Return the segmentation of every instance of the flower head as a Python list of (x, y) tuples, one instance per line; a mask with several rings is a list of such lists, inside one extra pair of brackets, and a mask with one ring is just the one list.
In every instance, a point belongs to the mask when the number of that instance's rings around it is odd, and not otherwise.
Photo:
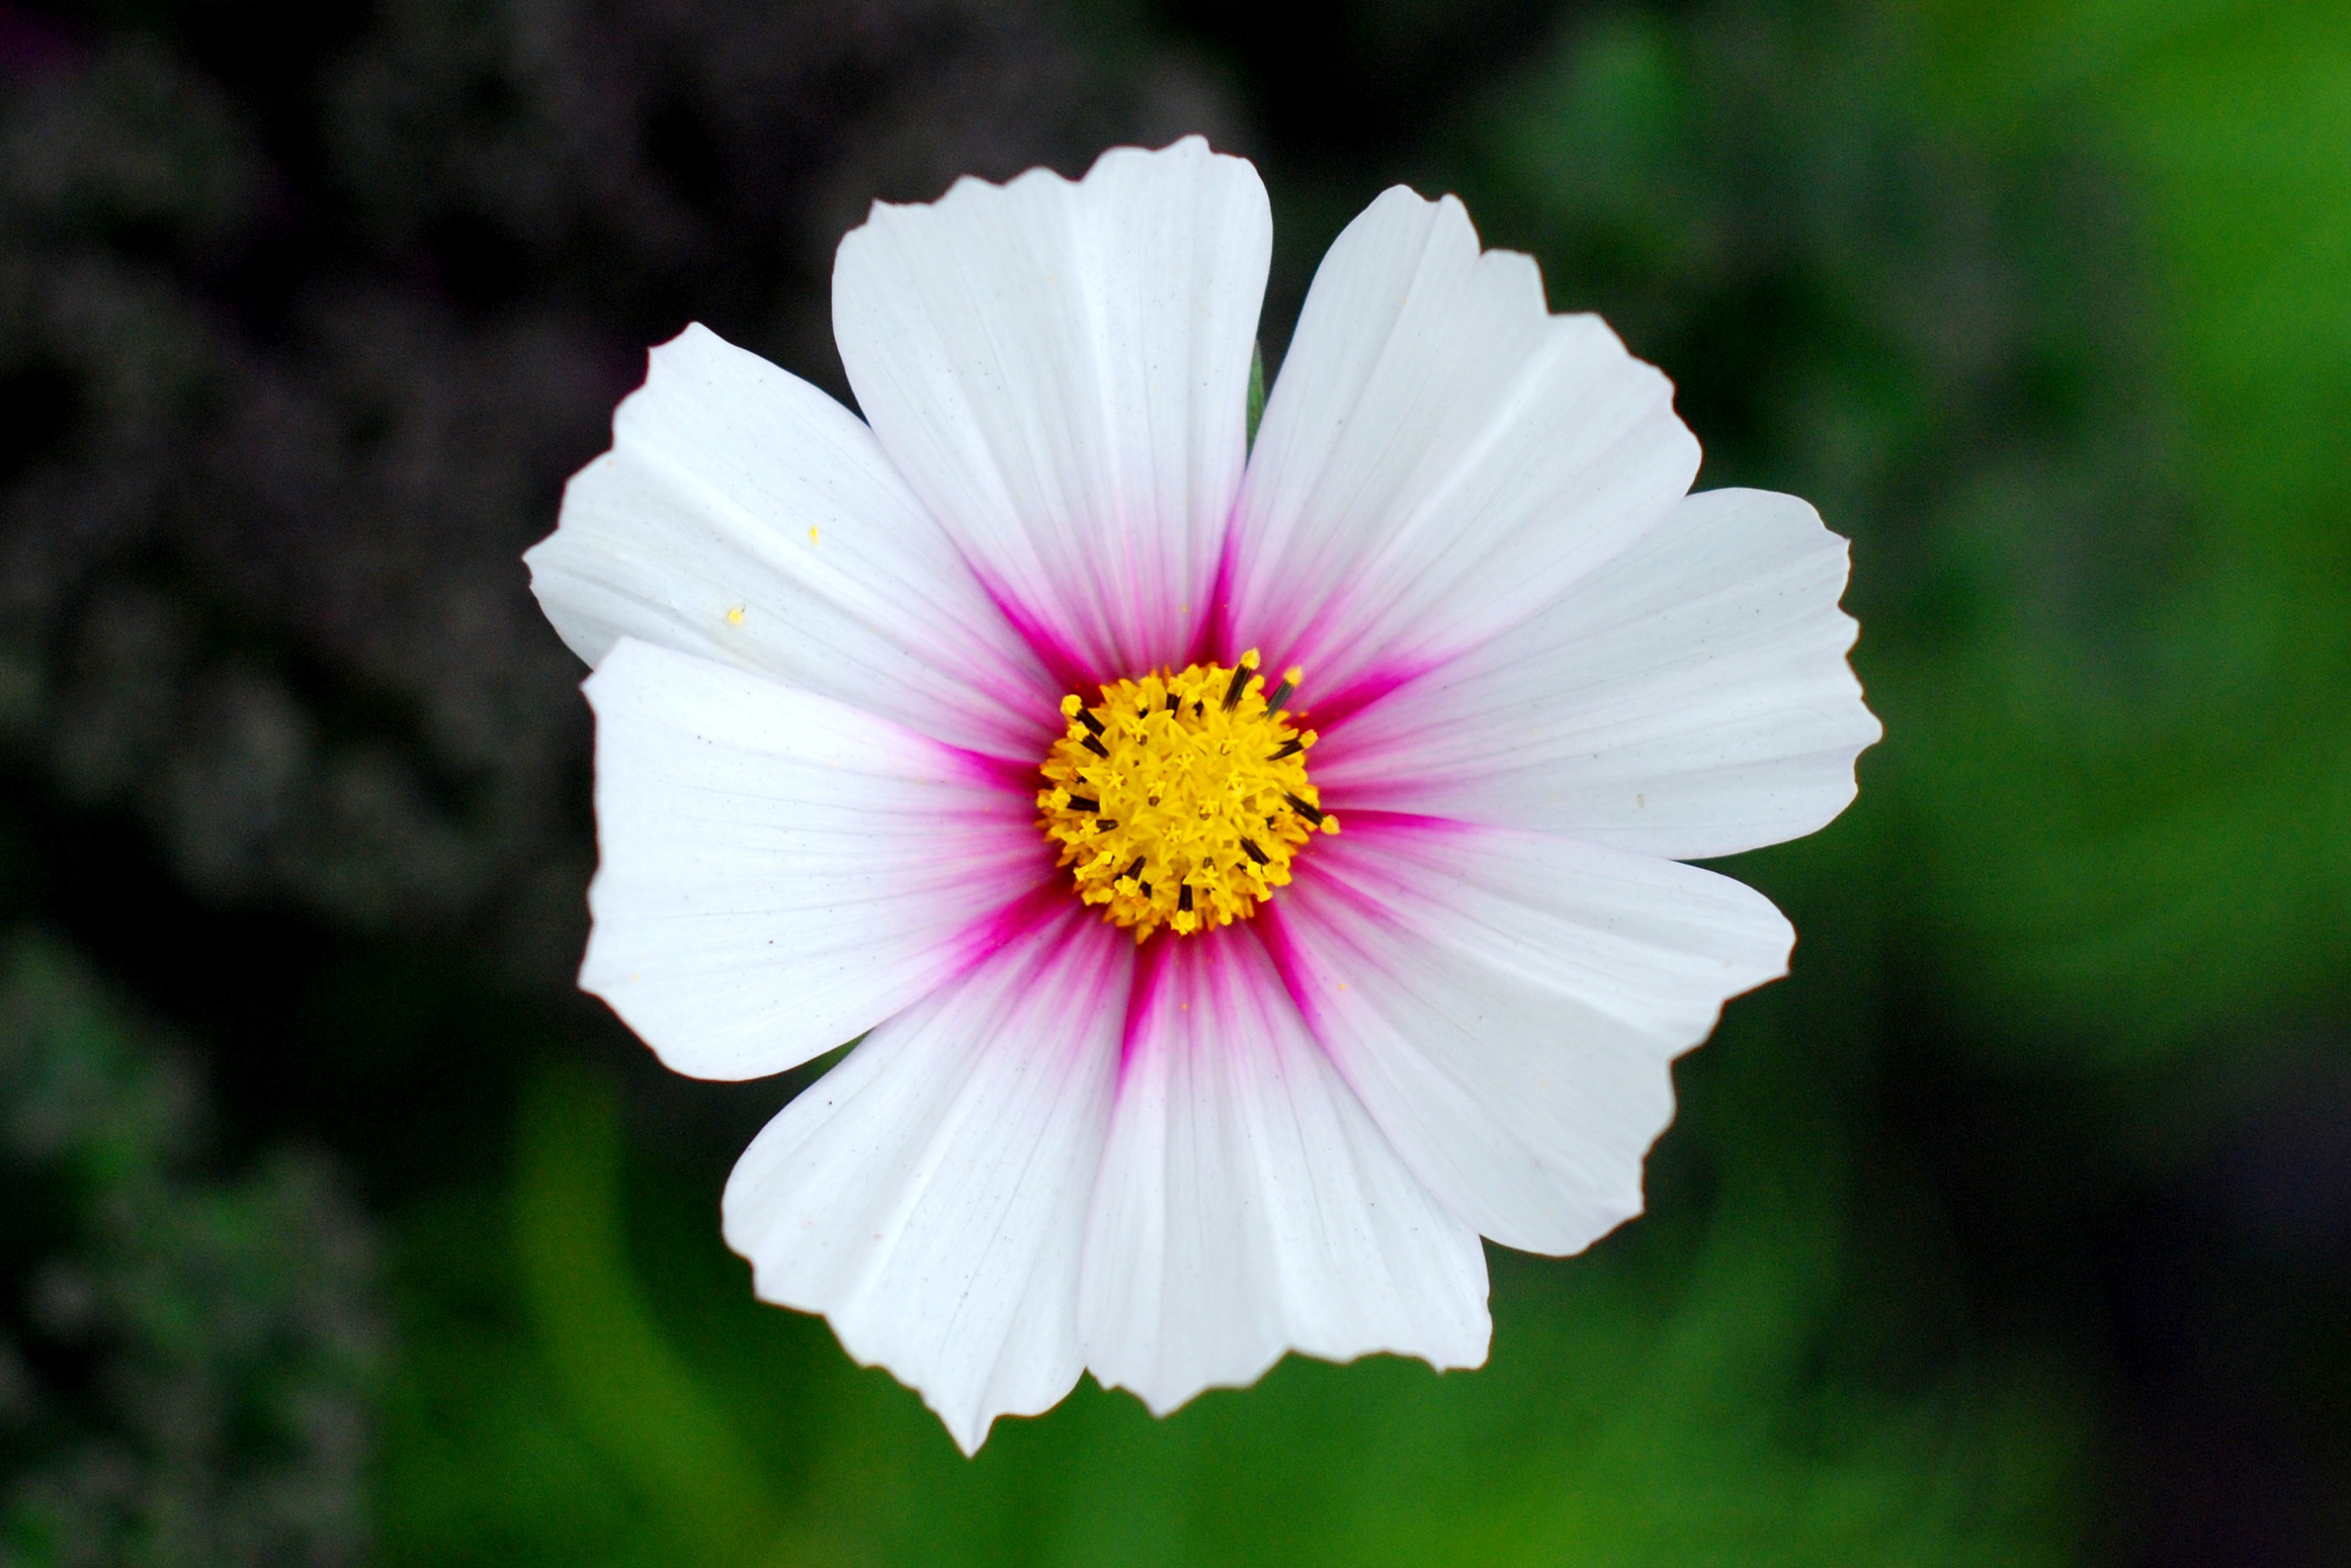
[(1640, 1209), (1642, 1160), (1673, 1109), (1669, 1061), (1709, 1033), (1724, 999), (1783, 973), (1793, 933), (1760, 894), (1687, 863), (1811, 832), (1852, 799), (1854, 757), (1879, 734), (1845, 662), (1844, 547), (1799, 499), (1748, 490), (1687, 495), (1699, 455), (1662, 378), (1590, 316), (1552, 316), (1528, 257), (1481, 251), (1460, 204), (1390, 190), (1343, 233), (1318, 272), (1252, 448), (1244, 407), (1271, 225), (1256, 172), (1192, 139), (1161, 152), (1112, 151), (1078, 183), (1039, 170), (998, 187), (967, 179), (930, 206), (882, 206), (840, 248), (835, 332), (864, 418), (696, 326), (663, 349), (529, 562), (541, 604), (593, 673), (601, 852), (582, 979), (678, 1071), (732, 1080), (781, 1071), (862, 1034), (857, 1049), (758, 1135), (727, 1184), (724, 1227), (765, 1299), (827, 1315), (851, 1353), (917, 1387), (968, 1451), (998, 1415), (1048, 1409), (1086, 1368), (1165, 1412), (1208, 1386), (1249, 1384), (1289, 1349), (1342, 1360), (1379, 1350), (1475, 1366), (1489, 1337), (1481, 1236), (1546, 1254), (1574, 1252)]

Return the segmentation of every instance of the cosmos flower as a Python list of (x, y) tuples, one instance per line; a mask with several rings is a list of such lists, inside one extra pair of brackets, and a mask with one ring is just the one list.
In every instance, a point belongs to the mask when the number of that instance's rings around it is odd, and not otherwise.
[(1845, 547), (1800, 499), (1749, 490), (1687, 494), (1700, 457), (1665, 381), (1591, 315), (1550, 315), (1532, 260), (1481, 248), (1460, 204), (1390, 189), (1347, 228), (1321, 264), (1251, 445), (1248, 391), (1272, 225), (1256, 171), (1191, 139), (1162, 152), (1111, 151), (1077, 183), (1040, 170), (998, 186), (966, 179), (933, 205), (877, 205), (835, 262), (835, 335), (863, 417), (697, 326), (662, 348), (529, 563), (544, 611), (592, 673), (601, 858), (582, 978), (676, 1071), (716, 1080), (770, 1075), (863, 1038), (758, 1134), (726, 1185), (723, 1226), (765, 1300), (826, 1315), (849, 1353), (917, 1388), (967, 1452), (998, 1416), (1047, 1410), (1087, 1371), (1165, 1413), (1208, 1386), (1249, 1385), (1289, 1350), (1335, 1360), (1392, 1351), (1448, 1368), (1480, 1364), (1490, 1336), (1482, 1237), (1541, 1254), (1572, 1254), (1640, 1210), (1644, 1155), (1672, 1114), (1671, 1060), (1708, 1034), (1726, 998), (1783, 974), (1793, 932), (1758, 893), (1689, 864), (1815, 831), (1853, 799), (1855, 755), (1880, 733), (1846, 664)]

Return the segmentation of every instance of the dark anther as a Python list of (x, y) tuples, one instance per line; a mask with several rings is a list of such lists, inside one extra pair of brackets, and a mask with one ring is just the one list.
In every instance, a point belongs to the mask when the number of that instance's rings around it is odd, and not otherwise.
[(1178, 695), (1171, 693), (1166, 698), (1165, 703), (1166, 711), (1171, 715), (1178, 713), (1180, 708), (1180, 699)]
[(1097, 819), (1096, 829), (1100, 831), (1107, 831), (1116, 829), (1119, 825), (1116, 820), (1105, 819)]
[(1257, 673), (1253, 667), (1244, 664), (1236, 668), (1222, 704), (1225, 710), (1229, 711), (1236, 707), (1246, 689), (1249, 681)]
[(1088, 812), (1098, 812), (1100, 809), (1098, 800), (1072, 795), (1069, 798), (1068, 808)]
[(1280, 760), (1296, 754), (1304, 748), (1302, 739), (1293, 737), (1270, 757), (1269, 760)]
[(1180, 887), (1178, 905), (1180, 911), (1188, 912), (1193, 908), (1193, 890), (1191, 884), (1186, 883)]
[(1145, 862), (1147, 856), (1138, 855), (1132, 863), (1122, 871), (1114, 881), (1138, 877), (1138, 873)]
[(1239, 841), (1240, 846), (1248, 856), (1260, 867), (1269, 863), (1269, 858), (1253, 841), (1244, 838)]
[(1081, 744), (1084, 747), (1098, 756), (1106, 759), (1108, 756), (1107, 750), (1100, 741), (1091, 735), (1082, 739)]
[(1093, 716), (1090, 710), (1081, 708), (1077, 716), (1078, 722), (1081, 723), (1092, 735), (1099, 736), (1104, 733), (1104, 727), (1101, 721)]
[(1322, 810), (1307, 802), (1296, 795), (1286, 792), (1283, 798), (1293, 810), (1311, 822), (1318, 826), (1323, 821), (1325, 814)]
[(1277, 685), (1267, 699), (1267, 708), (1269, 713), (1280, 710), (1295, 690), (1295, 684), (1286, 677)]

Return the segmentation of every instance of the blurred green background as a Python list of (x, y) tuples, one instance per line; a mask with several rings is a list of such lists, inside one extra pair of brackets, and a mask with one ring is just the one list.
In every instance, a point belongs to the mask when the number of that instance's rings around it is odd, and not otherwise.
[[(833, 1563), (2344, 1564), (2351, 1556), (2351, 5), (2212, 0), (1945, 0), (1865, 5), (959, 0), (122, 0), (0, 8), (0, 1564), (830, 1564)], [(845, 1361), (822, 1322), (758, 1305), (717, 1236), (715, 1198), (735, 1152), (799, 1084), (676, 1081), (569, 987), (592, 853), (579, 672), (534, 612), (518, 562), (655, 342), (695, 319), (839, 392), (824, 293), (832, 246), (867, 204), (1197, 130), (1260, 162), (1278, 215), (1270, 361), (1328, 238), (1386, 183), (1462, 193), (1488, 241), (1540, 256), (1555, 308), (1597, 309), (1675, 378), (1717, 484), (1793, 489), (1854, 538), (1856, 664), (1886, 728), (1854, 810), (1817, 838), (1734, 862), (1800, 928), (1792, 977), (1740, 1003), (1677, 1074), (1684, 1111), (1650, 1165), (1650, 1215), (1574, 1260), (1494, 1254), (1495, 1354), (1479, 1373), (1296, 1362), (1161, 1422), (1091, 1385), (964, 1461), (912, 1394)]]

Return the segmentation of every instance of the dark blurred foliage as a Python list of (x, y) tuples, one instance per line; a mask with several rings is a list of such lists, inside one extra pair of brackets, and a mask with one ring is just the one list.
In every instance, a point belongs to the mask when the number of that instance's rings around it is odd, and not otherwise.
[[(0, 984), (0, 1562), (409, 1563), (1343, 1562), (2335, 1563), (2351, 1551), (2351, 560), (2340, 433), (2351, 413), (2351, 11), (2338, 5), (1565, 4), (1537, 1), (383, 0), (370, 7), (120, 0), (0, 8), (0, 899), (18, 933)], [(1496, 1360), (1479, 1375), (1294, 1364), (1161, 1424), (1092, 1388), (964, 1463), (909, 1394), (845, 1361), (821, 1324), (757, 1306), (716, 1235), (714, 1194), (734, 1151), (795, 1085), (674, 1082), (569, 987), (591, 854), (579, 670), (536, 614), (518, 562), (656, 341), (695, 319), (840, 392), (825, 297), (832, 246), (867, 204), (1196, 130), (1260, 162), (1278, 214), (1270, 361), (1329, 236), (1386, 183), (1460, 191), (1489, 240), (1537, 253), (1558, 308), (1596, 308), (1676, 378), (1715, 484), (1792, 488), (1855, 538), (1858, 664), (1888, 728), (1854, 812), (1818, 839), (1741, 862), (1802, 931), (1794, 978), (1744, 1003), (1679, 1074), (1685, 1113), (1652, 1164), (1650, 1217), (1576, 1261), (1496, 1258)]]
[(6, 1302), (0, 1306), (0, 1563), (175, 1568), (214, 1563), (340, 1564), (359, 1561), (366, 1537), (363, 1496), (382, 1322), (374, 1296), (372, 1230), (317, 1159), (282, 1155), (231, 1184), (193, 1177), (203, 1105), (183, 1058), (132, 1022), (82, 967), (48, 943), (18, 940), (0, 960), (0, 1202), (5, 1202)]

